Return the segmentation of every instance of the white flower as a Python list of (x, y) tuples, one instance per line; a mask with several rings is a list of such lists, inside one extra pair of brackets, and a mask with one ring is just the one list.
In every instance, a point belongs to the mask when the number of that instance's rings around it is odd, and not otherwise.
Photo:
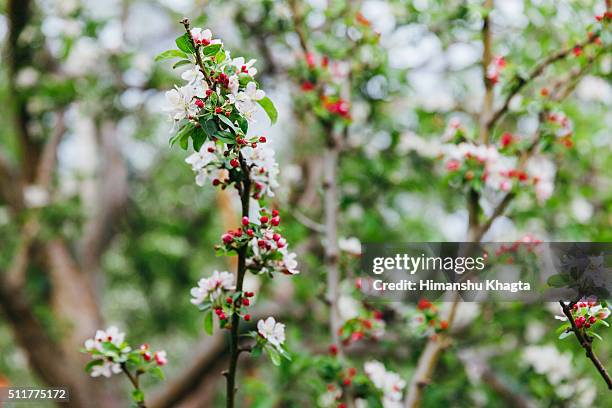
[(383, 392), (383, 406), (386, 408), (395, 408), (402, 398), (402, 389), (406, 386), (406, 382), (396, 373), (386, 370), (383, 364), (374, 360), (365, 363), (364, 370), (375, 386)]
[(192, 37), (196, 43), (201, 44), (205, 46), (211, 44), (223, 44), (219, 39), (212, 39), (212, 33), (210, 29), (194, 28), (190, 30)]
[(247, 84), (247, 85), (244, 92), (247, 97), (252, 100), (257, 101), (263, 99), (265, 96), (265, 92), (262, 90), (257, 89), (257, 84), (252, 81)]
[(556, 169), (555, 164), (550, 160), (542, 156), (533, 156), (526, 162), (526, 170), (529, 176), (534, 179), (536, 197), (539, 203), (545, 202), (552, 194), (554, 190), (554, 184)]
[[(187, 81), (191, 84), (204, 79), (204, 76), (198, 67), (194, 65), (189, 69), (185, 71), (181, 74), (181, 78)], [(204, 83), (206, 88), (204, 91), (208, 88), (208, 84)]]
[(353, 298), (349, 296), (340, 296), (337, 303), (339, 315), (343, 322), (343, 323), (349, 320), (351, 320), (359, 316), (359, 303)]
[(291, 275), (300, 274), (299, 270), (297, 269), (298, 265), (296, 258), (297, 257), (296, 253), (291, 252), (291, 253), (287, 252), (286, 247), (280, 250), (283, 255), (284, 272)]
[(198, 282), (198, 286), (191, 289), (190, 293), (193, 299), (191, 299), (191, 303), (198, 305), (208, 298), (209, 298), (213, 301), (217, 299), (224, 291), (232, 290), (235, 288), (234, 283), (234, 275), (226, 271), (220, 272), (215, 270), (209, 278), (203, 278)]
[(161, 350), (154, 353), (154, 358), (157, 364), (157, 365), (162, 366), (166, 364), (167, 364), (168, 360), (167, 359), (167, 355), (166, 351), (162, 350)]
[[(116, 326), (109, 326), (106, 331), (102, 330), (97, 330), (95, 335), (93, 339), (87, 339), (85, 342), (85, 349), (88, 351), (96, 350), (103, 351), (102, 344), (105, 342), (109, 342), (116, 346), (116, 347), (120, 348), (125, 338), (125, 333), (120, 332)], [(123, 352), (127, 352), (131, 349), (128, 347), (126, 347), (120, 350)]]
[(48, 191), (40, 185), (27, 185), (23, 191), (25, 205), (29, 208), (40, 208), (45, 206), (49, 204), (50, 199)]
[(285, 340), (285, 325), (281, 323), (277, 323), (273, 317), (269, 317), (265, 320), (259, 320), (257, 324), (258, 333), (270, 343), (277, 348), (281, 347)]
[(319, 397), (319, 405), (324, 408), (328, 408), (337, 406), (337, 401), (341, 398), (342, 394), (342, 389), (333, 387), (335, 388), (328, 389), (324, 394)]
[(216, 168), (209, 165), (217, 161), (217, 156), (215, 152), (209, 152), (209, 149), (216, 149), (215, 143), (211, 141), (208, 141), (204, 143), (199, 151), (192, 154), (184, 160), (186, 163), (191, 165), (193, 170), (196, 174), (196, 184), (199, 186), (203, 186), (211, 172)]
[(242, 73), (246, 73), (252, 77), (256, 75), (258, 71), (252, 66), (256, 63), (256, 59), (252, 59), (245, 63), (245, 59), (243, 57), (239, 57), (232, 60), (231, 64), (236, 68), (237, 72)]
[(122, 372), (120, 365), (116, 363), (106, 360), (104, 360), (103, 364), (93, 366), (90, 375), (93, 377), (97, 377), (101, 375), (108, 378), (112, 376), (112, 374), (118, 374)]
[(345, 238), (343, 237), (339, 239), (338, 244), (339, 249), (348, 253), (352, 255), (359, 256), (361, 255), (362, 251), (361, 243), (359, 239), (354, 237)]
[(240, 92), (234, 97), (233, 95), (228, 95), (229, 102), (234, 104), (240, 113), (244, 115), (247, 119), (253, 121), (253, 116), (257, 106), (254, 102), (264, 98), (266, 93), (262, 90), (258, 90), (256, 83), (251, 81), (247, 85), (244, 91)]
[(179, 121), (190, 116), (196, 115), (199, 109), (195, 103), (194, 98), (204, 98), (206, 92), (207, 86), (203, 80), (195, 83), (187, 85), (183, 87), (176, 87), (165, 94), (167, 103), (168, 105), (165, 110), (169, 112), (173, 121)]
[(570, 353), (560, 353), (553, 344), (539, 346), (535, 345), (527, 346), (523, 351), (522, 360), (529, 365), (533, 367), (534, 371), (539, 374), (545, 375), (550, 383), (554, 385), (559, 384), (562, 380), (573, 378), (572, 357)]
[(233, 96), (237, 96), (239, 89), (239, 79), (237, 75), (231, 75), (228, 79), (228, 88)]
[(258, 144), (256, 148), (250, 147), (243, 147), (242, 153), (248, 166), (251, 168), (250, 174), (256, 190), (256, 199), (263, 195), (274, 196), (273, 189), (278, 187), (277, 177), (279, 173), (279, 166), (275, 159), (275, 154), (274, 150), (262, 144)]

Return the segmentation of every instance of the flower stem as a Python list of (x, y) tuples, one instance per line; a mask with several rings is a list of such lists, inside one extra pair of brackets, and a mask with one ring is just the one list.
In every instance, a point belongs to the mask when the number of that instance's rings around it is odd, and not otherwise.
[[(132, 375), (128, 369), (125, 363), (121, 363), (120, 366), (125, 375), (126, 375), (134, 388), (136, 390), (140, 391), (138, 375)], [(137, 404), (138, 408), (146, 408), (146, 404), (142, 400), (141, 402), (137, 402)]]
[[(234, 403), (236, 388), (235, 382), (238, 358), (241, 351), (239, 347), (238, 341), (240, 318), (239, 314), (235, 308), (231, 318), (230, 341), (230, 361), (229, 368), (226, 374), (227, 388), (226, 408), (234, 408)], [(242, 208), (242, 217), (248, 217), (249, 213), (250, 187), (251, 183), (249, 173), (249, 169), (241, 153), (239, 159), (242, 175), (241, 185), (239, 190)], [(246, 271), (246, 261), (247, 245), (238, 248), (238, 260), (236, 284), (236, 290), (238, 293), (242, 292), (244, 278)]]

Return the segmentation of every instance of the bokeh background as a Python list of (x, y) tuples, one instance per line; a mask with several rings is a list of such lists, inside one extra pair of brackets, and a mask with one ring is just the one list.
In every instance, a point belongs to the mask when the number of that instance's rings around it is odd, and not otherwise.
[[(1, 0), (0, 5), (0, 39), (3, 49), (0, 77), (0, 284), (0, 385), (70, 384), (77, 406), (128, 406), (115, 380), (89, 380), (81, 367), (86, 358), (78, 352), (80, 342), (105, 324), (118, 324), (133, 342), (147, 342), (168, 352), (167, 380), (145, 385), (153, 407), (223, 406), (224, 379), (219, 375), (226, 363), (224, 334), (205, 337), (200, 313), (189, 301), (189, 289), (214, 269), (232, 268), (232, 259), (215, 257), (213, 248), (223, 231), (238, 224), (235, 194), (196, 186), (183, 150), (168, 145), (171, 125), (164, 110), (164, 94), (180, 77), (167, 63), (152, 62), (155, 55), (174, 46), (174, 39), (181, 34), (180, 18), (190, 16), (194, 26), (208, 27), (236, 55), (257, 59), (259, 81), (279, 110), (279, 122), (272, 127), (262, 111), (250, 132), (267, 136), (281, 165), (281, 187), (273, 203), (283, 214), (284, 232), (300, 260), (301, 276), (262, 283), (252, 277), (246, 285), (263, 293), (255, 308), (260, 314), (272, 312), (286, 323), (293, 361), (277, 368), (263, 360), (243, 359), (238, 399), (244, 407), (316, 407), (327, 386), (320, 373), (330, 340), (324, 294), (323, 240), (312, 225), (322, 222), (321, 155), (325, 145), (324, 128), (308, 110), (299, 67), (303, 63), (293, 14), (298, 8), (304, 33), (318, 55), (328, 55), (337, 70), (351, 69), (349, 84), (351, 122), (339, 166), (340, 207), (339, 230), (341, 238), (356, 237), (363, 242), (465, 241), (468, 217), (463, 190), (452, 187), (432, 153), (454, 119), (476, 134), (484, 90), (482, 78), (481, 1), (277, 1)], [(423, 406), (514, 406), (507, 393), (523, 395), (537, 406), (611, 406), (612, 397), (574, 339), (557, 341), (555, 305), (462, 305), (451, 350), (444, 353), (423, 401)], [(577, 82), (574, 93), (558, 106), (572, 121), (574, 146), (555, 156), (555, 188), (551, 198), (540, 204), (531, 191), (520, 192), (508, 212), (494, 223), (484, 239), (512, 242), (528, 233), (547, 241), (612, 241), (612, 56), (608, 49)], [(491, 15), (494, 54), (504, 56), (514, 70), (527, 70), (545, 56), (579, 41), (605, 7), (605, 1), (498, 0)], [(353, 350), (355, 365), (376, 357), (409, 381), (425, 339), (414, 334), (401, 310), (385, 315), (386, 334)], [(572, 58), (554, 65), (514, 101), (497, 133), (532, 134), (538, 123), (532, 100), (539, 90), (572, 72)], [(357, 10), (381, 36), (377, 42), (357, 48), (349, 47)], [(358, 273), (355, 258), (344, 252), (340, 263), (347, 281)], [(610, 337), (595, 344), (601, 359), (610, 366)], [(488, 372), (504, 386), (488, 381)]]

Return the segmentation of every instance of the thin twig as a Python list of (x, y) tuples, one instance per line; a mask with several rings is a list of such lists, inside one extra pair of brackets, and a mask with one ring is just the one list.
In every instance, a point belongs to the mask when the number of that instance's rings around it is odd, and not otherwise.
[[(126, 363), (121, 363), (120, 366), (125, 375), (127, 376), (132, 385), (136, 391), (140, 391), (139, 382), (139, 375), (133, 375), (128, 369), (126, 365)], [(136, 405), (140, 408), (146, 408), (146, 403), (145, 405), (144, 401), (139, 401)]]
[(294, 212), (294, 216), (299, 223), (300, 221), (300, 223), (314, 232), (320, 233), (324, 232), (324, 225), (321, 224), (315, 221), (308, 217), (300, 211), (296, 209)]
[(578, 328), (571, 312), (572, 303), (566, 303), (562, 301), (559, 301), (564, 314), (568, 319), (572, 328), (571, 331), (573, 331), (577, 339), (581, 346), (585, 351), (587, 356), (592, 362), (595, 367), (606, 383), (609, 389), (612, 390), (612, 379), (603, 365), (592, 350), (592, 338), (591, 338), (585, 334)]
[(593, 35), (588, 38), (570, 47), (561, 50), (550, 55), (537, 64), (527, 76), (526, 78), (519, 76), (516, 77), (516, 82), (509, 92), (500, 108), (494, 112), (492, 116), (487, 120), (486, 125), (490, 132), (501, 117), (507, 112), (511, 100), (528, 84), (542, 74), (547, 67), (558, 61), (563, 59), (571, 53), (574, 48), (578, 47), (582, 48), (592, 43), (596, 40), (597, 36)]

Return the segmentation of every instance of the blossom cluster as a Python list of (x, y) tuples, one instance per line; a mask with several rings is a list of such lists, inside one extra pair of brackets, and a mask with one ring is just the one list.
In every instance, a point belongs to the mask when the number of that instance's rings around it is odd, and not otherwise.
[[(571, 314), (577, 329), (586, 333), (587, 335), (601, 339), (599, 335), (592, 330), (600, 326), (609, 327), (609, 323), (605, 320), (610, 316), (611, 312), (607, 305), (591, 300), (585, 300), (573, 304), (571, 308)], [(559, 337), (564, 338), (571, 336), (571, 327), (568, 322), (560, 328), (562, 331)], [(569, 320), (562, 312), (561, 315), (555, 316), (558, 320), (566, 322)]]
[[(244, 258), (244, 268), (238, 271), (238, 282), (242, 281), (241, 273), (266, 274), (271, 277), (276, 272), (291, 275), (299, 273), (295, 253), (288, 252), (288, 245), (280, 230), (281, 214), (275, 209), (271, 211), (260, 207), (267, 197), (274, 197), (274, 191), (278, 186), (279, 166), (265, 136), (250, 135), (248, 131), (258, 107), (263, 108), (273, 124), (276, 120), (277, 112), (272, 102), (257, 85), (255, 60), (246, 61), (243, 57), (232, 58), (219, 39), (215, 39), (209, 29), (189, 28), (189, 20), (182, 20), (187, 32), (175, 41), (179, 50), (170, 50), (158, 55), (158, 60), (181, 58), (173, 67), (187, 67), (180, 77), (186, 82), (167, 92), (168, 111), (177, 131), (170, 141), (187, 150), (191, 141), (194, 151), (186, 160), (196, 175), (196, 184), (203, 187), (208, 181), (214, 186), (224, 189), (232, 185), (238, 190), (243, 203), (248, 199), (250, 206), (260, 208), (258, 218), (252, 220), (244, 213), (240, 227), (222, 234), (220, 244), (215, 247), (218, 255), (238, 254)], [(210, 277), (200, 279), (197, 286), (191, 289), (191, 302), (204, 312), (204, 326), (207, 333), (212, 334), (215, 314), (222, 329), (235, 329), (236, 316), (250, 322), (251, 316), (248, 309), (255, 294), (237, 287), (235, 276), (228, 272), (214, 271)], [(265, 350), (275, 364), (279, 364), (281, 357), (290, 358), (282, 346), (285, 340), (284, 325), (271, 317), (257, 323), (257, 330), (249, 334), (257, 341), (250, 351), (254, 357)]]
[(446, 144), (443, 148), (443, 153), (445, 157), (445, 167), (453, 179), (458, 183), (467, 183), (478, 190), (484, 186), (492, 190), (508, 192), (520, 186), (533, 186), (539, 202), (544, 202), (551, 196), (554, 189), (555, 165), (543, 156), (532, 156), (523, 166), (519, 165), (518, 158), (503, 154), (493, 145), (478, 145), (466, 142), (456, 144)]
[[(94, 337), (85, 341), (83, 351), (91, 355), (92, 359), (85, 367), (92, 377), (104, 376), (108, 378), (115, 374), (125, 373), (133, 379), (147, 373), (160, 379), (164, 377), (160, 367), (166, 365), (168, 361), (166, 352), (163, 350), (153, 351), (148, 344), (143, 344), (134, 350), (125, 340), (125, 333), (119, 331), (117, 327), (111, 326), (105, 330), (97, 330)], [(137, 389), (132, 394), (132, 398), (137, 402), (142, 402), (145, 398), (141, 390)]]
[(382, 391), (383, 394), (382, 401), (384, 408), (398, 408), (403, 406), (401, 402), (403, 390), (407, 384), (396, 372), (388, 371), (382, 363), (374, 360), (365, 363), (364, 368), (365, 373), (373, 383), (375, 387)]
[(339, 330), (339, 336), (342, 342), (345, 346), (363, 339), (370, 338), (376, 340), (381, 338), (384, 334), (386, 325), (381, 312), (377, 310), (370, 310), (365, 308), (363, 304), (352, 297), (347, 295), (341, 295), (338, 300), (337, 305), (341, 322)]
[(291, 275), (298, 274), (296, 254), (288, 251), (288, 244), (285, 238), (281, 235), (279, 226), (281, 222), (280, 214), (275, 208), (271, 211), (261, 207), (258, 219), (251, 220), (247, 215), (242, 218), (241, 227), (234, 230), (229, 230), (221, 236), (222, 244), (217, 246), (218, 252), (226, 254), (234, 251), (243, 246), (247, 246), (247, 255), (246, 266), (248, 270), (255, 274), (266, 274), (270, 276), (275, 272)]
[(410, 311), (409, 315), (411, 332), (420, 337), (435, 337), (439, 333), (445, 330), (447, 330), (449, 325), (447, 321), (440, 318), (438, 309), (436, 305), (424, 298), (418, 301), (415, 309)]

